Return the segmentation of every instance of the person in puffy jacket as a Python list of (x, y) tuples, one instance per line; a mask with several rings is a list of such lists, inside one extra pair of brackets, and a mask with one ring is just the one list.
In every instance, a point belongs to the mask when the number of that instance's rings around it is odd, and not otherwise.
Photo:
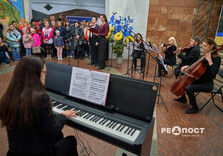
[(8, 31), (6, 35), (7, 40), (8, 39), (12, 52), (13, 59), (16, 61), (19, 61), (20, 59), (20, 49), (19, 51), (20, 46), (20, 42), (19, 42), (21, 39), (21, 34), (14, 28), (12, 24), (9, 27)]
[(31, 47), (32, 49), (33, 40), (30, 32), (30, 28), (28, 28), (27, 27), (26, 32), (23, 36), (23, 43), (26, 53), (26, 55), (31, 55), (32, 50)]
[(39, 34), (38, 34), (34, 28), (29, 29), (31, 30), (32, 37), (33, 39), (33, 43), (34, 43), (32, 47), (37, 47), (41, 48), (41, 38)]

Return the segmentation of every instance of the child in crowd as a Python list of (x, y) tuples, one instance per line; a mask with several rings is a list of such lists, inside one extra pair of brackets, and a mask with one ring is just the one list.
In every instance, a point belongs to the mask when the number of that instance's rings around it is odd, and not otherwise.
[(16, 30), (12, 24), (9, 27), (6, 37), (8, 39), (11, 49), (14, 60), (17, 62), (20, 60), (20, 46), (21, 34)]
[[(39, 34), (35, 32), (37, 31), (36, 30), (32, 28), (31, 30), (33, 41), (33, 46), (32, 46), (34, 50), (36, 47), (37, 51), (41, 52), (41, 39)], [(41, 53), (40, 54), (41, 56)]]
[(31, 50), (32, 46), (32, 41), (33, 43), (32, 38), (30, 31), (30, 28), (28, 28), (27, 27), (26, 32), (23, 36), (23, 43), (25, 50), (26, 54), (25, 52), (26, 57), (27, 55), (31, 55), (32, 48)]
[(42, 30), (42, 35), (44, 42), (45, 47), (47, 55), (47, 59), (51, 59), (51, 55), (53, 51), (53, 46), (52, 48), (53, 42), (53, 30), (50, 26), (49, 28), (49, 22), (47, 21), (44, 22), (45, 26)]
[(56, 30), (56, 35), (54, 39), (54, 45), (57, 50), (57, 54), (58, 60), (63, 60), (62, 57), (62, 51), (64, 47), (64, 42), (62, 36), (60, 36), (60, 31), (58, 30)]
[(37, 32), (40, 36), (41, 34), (41, 30), (42, 32), (41, 27), (40, 25), (42, 25), (38, 22), (35, 23), (36, 29), (35, 27), (36, 30), (36, 34)]
[(21, 30), (22, 34), (22, 36), (26, 33), (26, 29), (31, 26), (29, 24), (26, 20), (24, 23), (24, 25)]

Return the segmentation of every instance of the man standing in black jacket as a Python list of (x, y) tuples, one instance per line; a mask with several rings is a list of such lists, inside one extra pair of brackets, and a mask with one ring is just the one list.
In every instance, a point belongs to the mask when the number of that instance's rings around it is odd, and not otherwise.
[[(98, 62), (98, 36), (94, 35), (91, 31), (90, 33), (90, 37), (89, 39), (91, 51), (91, 61), (90, 65), (94, 65), (97, 66)], [(91, 28), (95, 28), (97, 30), (99, 29), (99, 25), (95, 24), (97, 23), (97, 18), (95, 17), (92, 18)]]
[[(197, 37), (192, 37), (190, 41), (190, 46), (193, 47), (189, 49), (191, 50), (186, 51), (186, 54), (183, 54), (182, 52), (178, 55), (178, 59), (179, 58), (182, 60), (180, 66), (175, 69), (175, 74), (176, 78), (178, 77), (180, 73), (181, 73), (187, 68), (198, 60), (200, 56), (200, 46), (199, 48), (200, 39)], [(176, 98), (173, 100), (180, 102), (186, 103), (187, 99), (186, 100), (185, 92), (180, 98)]]

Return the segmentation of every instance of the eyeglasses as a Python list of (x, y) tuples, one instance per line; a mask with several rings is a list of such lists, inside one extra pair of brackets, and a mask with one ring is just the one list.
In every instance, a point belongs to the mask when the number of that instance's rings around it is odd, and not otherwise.
[(46, 75), (49, 73), (46, 71), (41, 71)]

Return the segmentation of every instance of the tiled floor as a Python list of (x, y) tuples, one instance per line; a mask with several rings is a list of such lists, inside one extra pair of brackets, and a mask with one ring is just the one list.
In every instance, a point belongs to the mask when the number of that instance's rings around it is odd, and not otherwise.
[[(191, 106), (188, 104), (183, 104), (175, 102), (172, 100), (175, 96), (170, 93), (170, 85), (174, 82), (175, 78), (174, 77), (168, 78), (164, 77), (162, 82), (161, 95), (169, 111), (167, 112), (163, 104), (156, 104), (156, 117), (157, 141), (157, 152), (159, 156), (168, 155), (175, 155), (173, 156), (182, 155), (211, 155), (218, 156), (222, 155), (223, 151), (222, 145), (223, 143), (223, 113), (221, 112), (210, 103), (205, 109), (198, 113), (193, 115), (188, 115), (183, 112)], [(82, 135), (88, 142), (92, 150), (99, 156), (111, 156), (115, 155), (117, 148), (96, 138), (90, 136), (86, 134), (82, 133), (78, 131), (78, 133)], [(2, 96), (6, 89), (12, 76), (12, 72), (15, 66), (13, 61), (9, 67), (4, 67), (0, 66), (0, 97)], [(193, 133), (189, 136), (181, 133), (180, 135), (174, 135), (170, 133), (161, 133), (161, 129), (175, 127), (173, 126), (178, 126), (182, 128), (204, 128), (204, 132), (197, 134)], [(0, 130), (0, 156), (5, 156), (8, 149), (7, 136), (4, 128)], [(116, 65), (114, 59), (113, 65), (121, 68), (111, 68), (108, 72), (107, 68), (103, 71), (121, 75), (122, 74), (126, 73), (126, 61), (121, 65)], [(150, 74), (144, 79), (147, 81), (153, 81), (153, 77), (155, 66), (155, 62), (151, 59), (148, 73)], [(200, 106), (205, 103), (209, 95), (203, 93), (197, 97), (197, 101)], [(84, 59), (86, 60), (80, 61), (80, 67), (96, 70), (96, 67), (88, 65), (88, 59)], [(65, 126), (63, 130), (65, 135), (76, 135), (76, 131), (72, 128)], [(68, 64), (67, 57), (63, 61), (59, 61), (55, 59), (51, 60), (54, 62)], [(216, 97), (216, 103), (220, 105), (223, 109), (223, 104), (219, 97)], [(133, 76), (137, 78), (142, 77), (137, 72), (133, 72)], [(85, 155), (81, 152), (82, 148), (79, 143), (78, 148), (80, 155)], [(71, 65), (76, 65), (78, 61), (71, 59)], [(110, 61), (106, 63), (110, 66)], [(155, 81), (159, 82), (159, 78)], [(92, 152), (91, 155), (95, 155)], [(156, 141), (156, 136), (154, 138)], [(85, 143), (87, 145), (86, 140)]]

